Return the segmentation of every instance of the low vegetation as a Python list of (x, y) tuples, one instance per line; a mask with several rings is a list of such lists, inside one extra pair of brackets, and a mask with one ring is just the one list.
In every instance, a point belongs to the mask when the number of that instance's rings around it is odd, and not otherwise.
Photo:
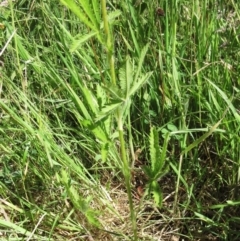
[(0, 240), (144, 240), (240, 240), (239, 226), (240, 198), (240, 77), (239, 59), (240, 55), (240, 6), (238, 1), (222, 0), (187, 1), (183, 0), (144, 1), (66, 0), (39, 1), (13, 0), (0, 3), (0, 158)]

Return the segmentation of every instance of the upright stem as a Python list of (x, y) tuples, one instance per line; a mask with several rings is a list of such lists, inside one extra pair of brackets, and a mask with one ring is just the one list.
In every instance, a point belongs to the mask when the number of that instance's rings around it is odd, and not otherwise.
[[(119, 107), (116, 114), (118, 125), (119, 136), (121, 153), (122, 164), (125, 181), (129, 203), (130, 212), (132, 227), (133, 228), (134, 240), (136, 241), (138, 240), (137, 235), (137, 230), (136, 219), (133, 204), (131, 189), (131, 183), (130, 166), (127, 159), (123, 129), (123, 114), (121, 109)], [(110, 67), (111, 80), (114, 85), (116, 86), (116, 78), (114, 62), (114, 58), (113, 43), (112, 34), (109, 27), (107, 18), (106, 1), (107, 0), (101, 0), (102, 8), (102, 12), (104, 24), (104, 29), (107, 39), (106, 47), (108, 60)]]
[(118, 120), (119, 136), (121, 153), (121, 156), (123, 164), (123, 172), (125, 180), (125, 185), (126, 185), (129, 202), (130, 213), (132, 225), (134, 236), (134, 240), (136, 241), (138, 240), (137, 236), (137, 232), (136, 217), (135, 215), (133, 203), (131, 189), (131, 182), (130, 165), (128, 162), (126, 152), (124, 136), (123, 131), (122, 117), (121, 116), (120, 110), (118, 110), (118, 115), (119, 119)]

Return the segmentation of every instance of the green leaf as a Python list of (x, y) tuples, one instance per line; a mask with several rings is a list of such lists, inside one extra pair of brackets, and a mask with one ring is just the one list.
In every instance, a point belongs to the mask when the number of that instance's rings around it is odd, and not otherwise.
[(109, 142), (105, 143), (102, 145), (101, 152), (101, 156), (103, 164), (105, 162), (106, 162), (109, 150)]
[(208, 208), (213, 209), (222, 209), (229, 206), (235, 206), (235, 205), (239, 206), (240, 205), (240, 201), (237, 201), (227, 200), (226, 203), (221, 204), (213, 205)]
[(149, 140), (150, 146), (150, 155), (151, 167), (153, 177), (158, 172), (159, 166), (160, 154), (161, 156), (159, 145), (159, 136), (157, 131), (155, 127), (151, 127)]
[[(100, 9), (100, 1), (94, 1), (94, 9), (93, 8), (90, 4), (90, 1), (88, 0), (79, 0), (79, 2), (85, 13), (91, 21), (96, 29), (99, 30), (100, 30), (100, 21), (98, 21), (94, 12), (96, 12), (93, 10), (99, 9)], [(98, 16), (99, 18), (99, 13)], [(92, 0), (91, 1), (92, 3)]]
[(153, 181), (150, 185), (150, 192), (153, 196), (155, 204), (156, 204), (160, 209), (162, 205), (163, 197), (162, 192), (159, 185), (157, 181)]
[[(97, 85), (97, 98), (100, 112), (102, 109), (107, 103), (108, 98), (107, 95), (106, 91), (100, 86), (102, 85)], [(108, 116), (105, 117), (107, 118), (103, 118), (103, 123), (105, 130), (108, 134), (109, 135), (110, 135), (112, 122), (112, 115), (108, 115)]]
[(91, 209), (87, 209), (89, 210), (85, 213), (86, 219), (87, 217), (88, 222), (96, 227), (100, 227), (101, 226), (97, 218), (96, 211), (95, 211)]
[(116, 11), (109, 12), (107, 18), (110, 23), (113, 22), (114, 22), (115, 19), (121, 15), (121, 11), (120, 10), (116, 10)]
[[(29, 236), (30, 237), (35, 240), (41, 240), (41, 235), (39, 236), (35, 234), (33, 234), (32, 230), (31, 232), (26, 229), (21, 227), (23, 223), (19, 222), (19, 225), (16, 224), (10, 221), (4, 220), (4, 218), (1, 218), (0, 221), (0, 225), (1, 229), (6, 230), (12, 230), (12, 232), (17, 233), (20, 237), (20, 235), (25, 236), (26, 236), (26, 238), (22, 237), (21, 236), (22, 241), (24, 239), (28, 240), (27, 239), (27, 236), (29, 240)], [(10, 240), (8, 239), (4, 239), (4, 237), (0, 238), (4, 241), (5, 240)]]
[(123, 95), (122, 91), (119, 87), (118, 89), (118, 86), (114, 85), (111, 83), (107, 84), (109, 85), (103, 87), (106, 91), (106, 93), (108, 93), (113, 101), (125, 101), (125, 99)]
[(120, 85), (121, 89), (125, 92), (127, 88), (126, 87), (126, 67), (124, 67), (126, 66), (122, 67), (119, 69), (119, 73), (118, 78), (119, 76)]
[(193, 148), (197, 146), (212, 134), (220, 124), (222, 121), (222, 119), (221, 119), (212, 127), (211, 127), (209, 131), (196, 140), (191, 144), (187, 147), (186, 147), (184, 151), (182, 151), (181, 155), (182, 155), (188, 152), (193, 149)]
[(156, 171), (161, 172), (164, 165), (165, 165), (166, 159), (167, 148), (168, 144), (169, 138), (170, 133), (166, 133), (163, 146), (162, 149), (160, 158), (160, 162), (158, 166), (158, 170)]
[(133, 81), (133, 70), (129, 55), (128, 57), (127, 55), (126, 60), (126, 64), (125, 68), (121, 68), (119, 72), (120, 86), (120, 87), (123, 92), (124, 97), (127, 99), (129, 96), (129, 91)]
[(100, 111), (101, 109), (107, 102), (107, 95), (106, 91), (102, 88), (102, 86), (98, 84), (96, 87), (97, 89), (97, 98)]
[[(94, 22), (89, 21), (89, 17), (91, 19), (92, 16), (88, 16), (91, 15), (91, 13), (87, 11), (87, 12), (82, 11), (82, 9), (76, 4), (74, 0), (60, 0), (63, 4), (71, 10), (80, 20), (81, 21), (85, 24), (92, 30), (97, 31), (99, 30)], [(87, 17), (86, 14), (86, 13), (89, 14)]]
[(62, 169), (61, 172), (60, 177), (60, 181), (65, 187), (67, 194), (71, 201), (75, 209), (78, 210), (84, 214), (90, 224), (97, 226), (99, 226), (99, 223), (96, 217), (97, 212), (96, 212), (92, 209), (91, 209), (89, 205), (90, 200), (89, 196), (87, 199), (81, 196), (80, 195), (77, 190), (71, 183), (71, 181), (70, 177), (66, 171), (67, 170)]
[(132, 27), (132, 25), (128, 20), (128, 24), (129, 28), (132, 38), (134, 45), (138, 55), (140, 54), (140, 50), (139, 46), (138, 41), (135, 35), (135, 32)]
[(121, 101), (116, 101), (112, 102), (104, 106), (102, 109), (97, 115), (95, 119), (95, 123), (96, 122), (102, 121), (100, 120), (110, 117), (108, 116), (112, 114), (112, 113), (116, 111), (116, 109), (120, 107), (121, 106), (123, 102)]
[(178, 129), (176, 126), (171, 123), (167, 124), (168, 131), (169, 130), (172, 132), (179, 130)]
[(97, 34), (99, 33), (95, 31), (95, 32), (93, 31), (89, 33), (84, 35), (79, 36), (79, 35), (75, 37), (78, 39), (74, 39), (70, 47), (70, 52), (74, 52), (75, 51), (84, 43)]
[(169, 139), (169, 133), (166, 133), (163, 146), (160, 152), (159, 139), (159, 135), (157, 129), (154, 127), (152, 127), (150, 131), (149, 144), (150, 142), (150, 155), (151, 169), (151, 173), (152, 174), (148, 175), (151, 180), (157, 180), (167, 173), (168, 171), (168, 167), (166, 164), (166, 157), (167, 147)]
[(141, 72), (143, 68), (143, 62), (145, 58), (146, 54), (148, 50), (149, 44), (147, 44), (142, 50), (140, 54), (140, 57), (138, 61), (138, 65), (137, 72), (136, 72), (134, 81), (135, 83), (138, 79)]
[(101, 21), (101, 17), (100, 10), (101, 8), (100, 7), (99, 0), (92, 0), (92, 2), (94, 14), (96, 18), (97, 23), (100, 23)]
[(234, 116), (239, 123), (240, 123), (240, 116), (237, 111), (235, 107), (234, 107), (232, 103), (225, 93), (216, 85), (208, 79), (207, 80), (219, 93), (223, 99), (227, 104), (228, 106), (231, 110)]
[(99, 122), (97, 123), (96, 123), (90, 127), (90, 129), (97, 139), (103, 143), (107, 143), (109, 140), (109, 139), (106, 132), (102, 129), (104, 128), (101, 128), (100, 124), (102, 123)]
[(150, 166), (143, 166), (143, 170), (147, 177), (151, 178), (152, 174), (152, 171)]
[(132, 63), (130, 62), (130, 58), (131, 57), (127, 56), (126, 65), (126, 76), (125, 80), (126, 82), (125, 87), (126, 85), (125, 94), (126, 98), (128, 98), (129, 97), (130, 87), (132, 85), (133, 79), (133, 72)]
[(142, 86), (144, 83), (145, 85), (145, 82), (149, 79), (153, 72), (149, 72), (147, 73), (136, 82), (134, 80), (132, 86), (129, 92), (129, 97), (133, 96)]
[(207, 223), (215, 225), (214, 224), (216, 225), (215, 221), (214, 221), (207, 217), (197, 212), (194, 212), (195, 215), (203, 221)]

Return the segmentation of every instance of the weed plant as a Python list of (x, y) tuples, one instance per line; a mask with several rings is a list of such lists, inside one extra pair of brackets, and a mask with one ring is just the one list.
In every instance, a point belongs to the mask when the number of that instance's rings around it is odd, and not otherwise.
[(94, 0), (2, 1), (0, 11), (0, 199), (1, 203), (0, 240), (205, 240), (239, 240), (240, 138), (240, 91), (239, 66), (240, 6), (238, 1), (221, 0), (179, 1)]

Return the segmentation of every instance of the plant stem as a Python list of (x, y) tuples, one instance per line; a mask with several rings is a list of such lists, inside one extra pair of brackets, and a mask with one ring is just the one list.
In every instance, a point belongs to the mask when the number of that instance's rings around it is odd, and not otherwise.
[[(118, 123), (118, 127), (120, 144), (121, 153), (121, 157), (123, 164), (123, 170), (122, 170), (124, 175), (125, 181), (128, 197), (129, 202), (130, 214), (132, 225), (134, 237), (134, 240), (136, 241), (138, 240), (137, 236), (136, 219), (134, 210), (132, 197), (131, 190), (131, 186), (130, 169), (129, 164), (127, 160), (127, 156), (125, 147), (125, 143), (123, 129), (123, 114), (121, 109), (118, 109), (116, 115)], [(101, 0), (102, 8), (102, 12), (104, 24), (104, 29), (107, 39), (106, 48), (107, 46), (107, 54), (108, 60), (110, 67), (111, 80), (114, 85), (116, 85), (116, 78), (114, 62), (114, 56), (113, 45), (112, 34), (109, 28), (107, 17), (106, 2), (106, 0)]]
[[(123, 172), (125, 179), (125, 183), (126, 185), (129, 202), (130, 213), (132, 225), (134, 236), (134, 240), (136, 241), (138, 240), (137, 235), (136, 219), (134, 210), (132, 197), (131, 188), (131, 184), (130, 171), (129, 164), (126, 157), (126, 151), (124, 138), (122, 120), (120, 112), (119, 114), (118, 126), (119, 130), (119, 136), (120, 142), (121, 156), (123, 164)], [(118, 111), (119, 113), (120, 111), (120, 110)]]

